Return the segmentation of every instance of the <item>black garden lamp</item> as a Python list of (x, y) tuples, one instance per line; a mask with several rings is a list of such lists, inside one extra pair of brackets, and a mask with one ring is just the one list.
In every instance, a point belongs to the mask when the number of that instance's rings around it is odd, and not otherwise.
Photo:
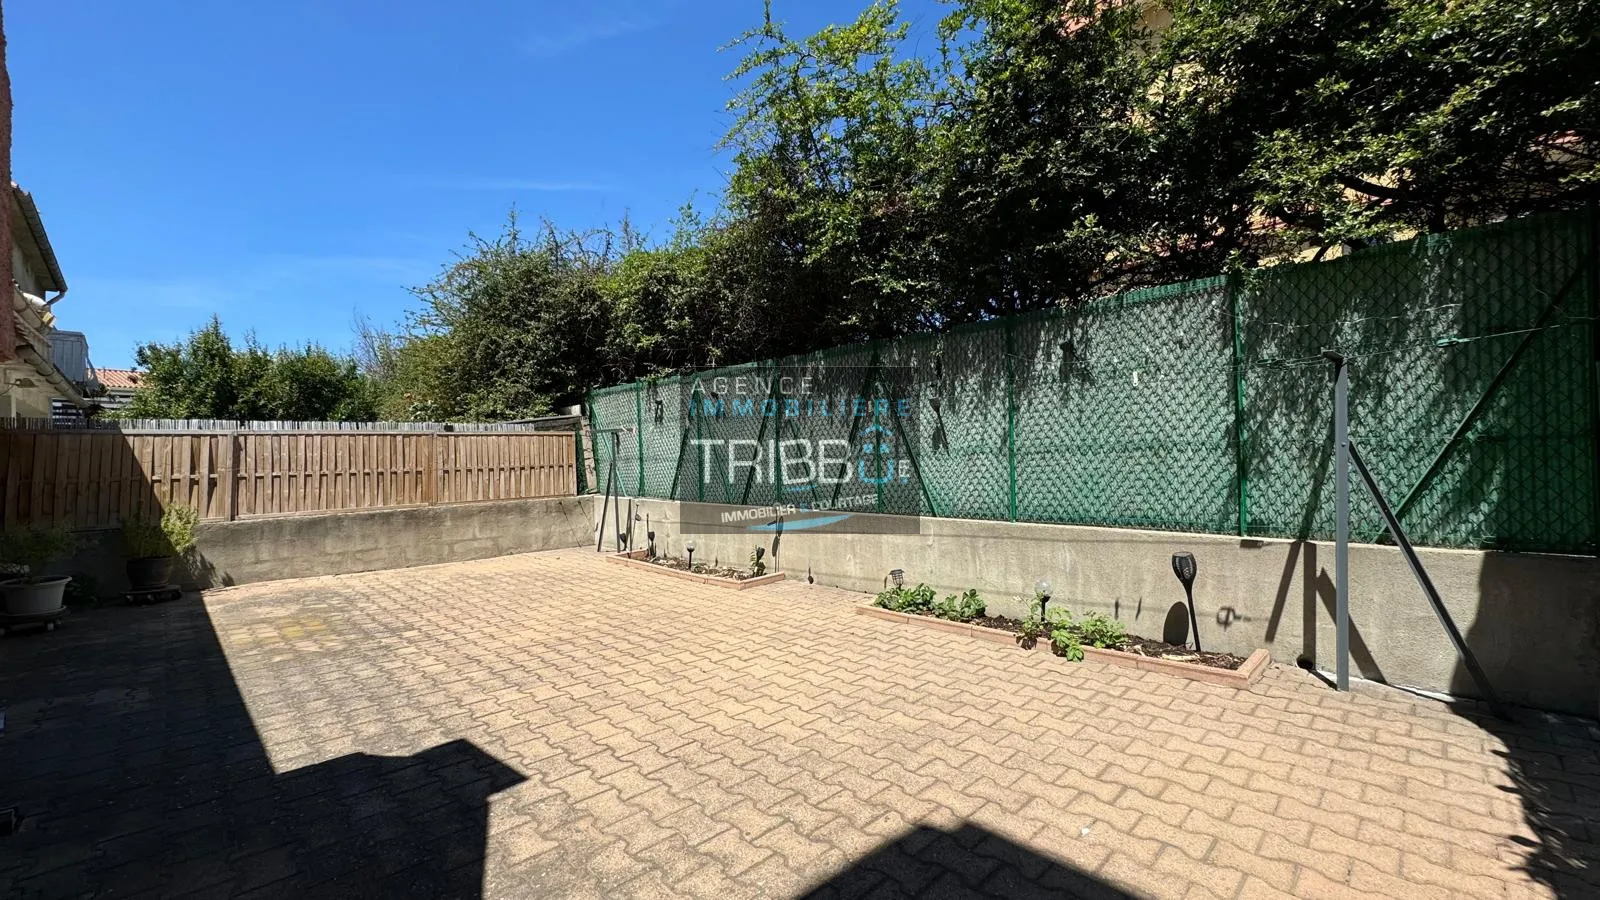
[(1201, 648), (1192, 590), (1197, 573), (1197, 566), (1194, 556), (1188, 552), (1178, 552), (1173, 554), (1171, 561), (1173, 572), (1184, 586), (1196, 651), (1201, 653)]
[(647, 532), (647, 554), (652, 560), (655, 556), (655, 547), (656, 533), (652, 530)]
[(1035, 587), (1036, 595), (1039, 600), (1039, 616), (1041, 621), (1045, 621), (1047, 606), (1051, 598), (1051, 583), (1047, 580), (1042, 579), (1036, 582)]
[(689, 571), (692, 572), (693, 564), (693, 557), (696, 547), (695, 542), (691, 540), (686, 543), (685, 546), (688, 558), (688, 563)]
[(896, 588), (902, 587), (904, 583), (904, 573), (903, 569), (896, 568), (891, 570), (889, 574), (890, 580)]
[(755, 561), (758, 565), (761, 564), (766, 552), (766, 547), (757, 546), (754, 550), (754, 555)]

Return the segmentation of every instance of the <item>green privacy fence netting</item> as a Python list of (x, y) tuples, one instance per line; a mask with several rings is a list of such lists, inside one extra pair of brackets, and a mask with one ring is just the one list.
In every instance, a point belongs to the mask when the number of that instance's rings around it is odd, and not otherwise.
[[(818, 492), (726, 470), (727, 460), (698, 450), (708, 440), (859, 440), (865, 422), (894, 426), (897, 453), (915, 460), (916, 485), (880, 490), (870, 511), (1293, 538), (1329, 538), (1333, 525), (1330, 367), (1320, 351), (1334, 349), (1350, 357), (1352, 434), (1416, 543), (1435, 546), (1582, 553), (1597, 551), (1597, 397), (1592, 214), (1576, 211), (1378, 246), (1332, 261), (1283, 266), (1129, 293), (1077, 308), (1016, 316), (950, 330), (593, 391), (589, 407), (597, 433), (594, 448), (600, 490), (615, 449), (621, 492), (645, 497), (756, 505)], [(847, 408), (851, 396), (905, 398), (910, 406), (885, 415), (805, 417), (688, 415), (717, 376), (775, 376), (819, 372), (820, 394)], [(1354, 492), (1351, 527), (1364, 540), (1381, 535), (1381, 517), (1364, 493)]]

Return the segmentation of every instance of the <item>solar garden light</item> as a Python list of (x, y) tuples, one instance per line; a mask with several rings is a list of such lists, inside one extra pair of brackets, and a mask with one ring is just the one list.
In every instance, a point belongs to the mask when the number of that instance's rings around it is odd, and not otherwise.
[(655, 558), (655, 547), (656, 533), (652, 530), (647, 532), (647, 553), (651, 558)]
[(693, 557), (696, 547), (695, 542), (691, 540), (687, 542), (685, 546), (687, 552), (689, 569), (692, 573), (693, 561)]
[(1040, 606), (1039, 611), (1040, 621), (1046, 620), (1046, 609), (1051, 597), (1051, 585), (1049, 581), (1042, 579), (1036, 582), (1035, 587), (1036, 595), (1039, 599)]
[(762, 561), (766, 553), (766, 547), (757, 546), (754, 550), (754, 555), (755, 559), (758, 564)]
[(1171, 560), (1172, 570), (1185, 588), (1187, 601), (1196, 651), (1200, 652), (1201, 648), (1196, 615), (1194, 605), (1192, 588), (1197, 574), (1197, 566), (1194, 556), (1188, 552), (1178, 552), (1173, 554)]
[(896, 568), (891, 570), (889, 574), (890, 579), (896, 588), (902, 587), (904, 583), (904, 573), (903, 569)]

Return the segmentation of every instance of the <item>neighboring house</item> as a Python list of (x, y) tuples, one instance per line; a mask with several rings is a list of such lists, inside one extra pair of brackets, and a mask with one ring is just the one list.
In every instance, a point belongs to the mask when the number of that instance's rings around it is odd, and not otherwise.
[(99, 383), (104, 393), (94, 399), (106, 411), (122, 410), (131, 404), (134, 393), (140, 386), (141, 373), (135, 370), (109, 369), (95, 369)]
[(0, 20), (0, 189), (10, 184), (9, 196), (0, 201), (0, 418), (18, 417), (43, 418), (51, 416), (55, 405), (65, 403), (76, 411), (89, 407), (82, 394), (89, 381), (86, 373), (82, 385), (76, 385), (54, 364), (50, 332), (55, 320), (51, 307), (66, 293), (66, 284), (32, 197), (11, 181), (12, 107), (11, 84), (6, 66), (3, 24)]
[(13, 283), (11, 308), (11, 343), (0, 360), (0, 417), (51, 418), (53, 401), (85, 409), (91, 404), (83, 395), (90, 383), (87, 368), (87, 347), (80, 335), (63, 339), (81, 347), (85, 371), (77, 383), (56, 366), (52, 344), (55, 315), (53, 307), (67, 293), (67, 286), (32, 196), (12, 182), (9, 201), (9, 259)]

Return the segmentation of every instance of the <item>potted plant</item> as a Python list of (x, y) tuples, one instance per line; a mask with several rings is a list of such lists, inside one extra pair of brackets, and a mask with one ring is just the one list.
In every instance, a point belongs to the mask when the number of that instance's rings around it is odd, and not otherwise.
[(61, 610), (66, 586), (72, 579), (68, 576), (45, 576), (38, 573), (52, 561), (70, 555), (76, 547), (76, 540), (72, 533), (62, 528), (12, 529), (0, 534), (0, 557), (7, 565), (2, 567), (10, 573), (10, 580), (0, 581), (0, 595), (3, 599), (5, 615), (14, 616), (37, 616), (54, 614)]
[(194, 530), (198, 520), (197, 510), (182, 506), (171, 506), (165, 510), (159, 522), (126, 522), (123, 531), (124, 546), (128, 556), (125, 568), (131, 590), (135, 592), (159, 590), (169, 584), (174, 563), (178, 557), (185, 555), (195, 544)]

